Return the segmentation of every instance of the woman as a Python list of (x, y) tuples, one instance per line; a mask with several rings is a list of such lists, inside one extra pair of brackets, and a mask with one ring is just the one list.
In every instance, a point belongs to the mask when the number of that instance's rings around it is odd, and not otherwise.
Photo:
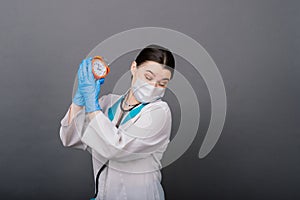
[(64, 146), (77, 148), (87, 150), (92, 154), (94, 175), (96, 185), (94, 198), (100, 200), (117, 200), (121, 199), (134, 200), (161, 200), (165, 198), (161, 182), (161, 158), (170, 140), (171, 126), (171, 113), (167, 103), (161, 99), (169, 82), (173, 75), (175, 66), (175, 61), (171, 52), (165, 48), (155, 45), (150, 45), (143, 49), (132, 63), (130, 68), (131, 72), (131, 86), (124, 95), (120, 95), (112, 94), (104, 95), (99, 99), (101, 85), (104, 81), (103, 79), (95, 80), (92, 74), (91, 65), (91, 58), (84, 60), (81, 64), (78, 71), (78, 89), (67, 112), (61, 122), (60, 137)]

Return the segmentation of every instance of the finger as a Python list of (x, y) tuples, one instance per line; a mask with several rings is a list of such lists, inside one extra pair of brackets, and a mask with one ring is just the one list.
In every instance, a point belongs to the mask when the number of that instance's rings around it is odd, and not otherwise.
[(77, 75), (78, 77), (78, 83), (82, 82), (84, 80), (83, 67), (83, 63), (81, 63), (79, 67)]
[(96, 91), (99, 92), (100, 90), (101, 85), (101, 81), (100, 80), (102, 79), (98, 79), (97, 81), (96, 79)]
[(96, 80), (96, 85), (97, 87), (100, 86), (101, 82), (100, 84), (100, 79)]
[(92, 81), (93, 79), (94, 81), (94, 76), (92, 72), (92, 58), (88, 58), (87, 63), (88, 67), (87, 65), (87, 75), (88, 79)]
[(79, 66), (77, 76), (78, 74), (78, 82), (79, 80), (82, 81), (83, 79), (83, 73), (82, 68), (84, 63), (84, 59), (83, 59), (80, 64)]
[(87, 60), (85, 59), (83, 63), (83, 67), (82, 70), (83, 74), (83, 78), (86, 79), (87, 77)]
[(104, 82), (105, 78), (102, 78), (98, 81), (100, 81), (100, 85), (102, 85)]

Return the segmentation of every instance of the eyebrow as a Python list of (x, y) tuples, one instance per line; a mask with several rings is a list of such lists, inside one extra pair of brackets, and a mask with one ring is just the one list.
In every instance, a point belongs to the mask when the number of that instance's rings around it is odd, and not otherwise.
[[(147, 70), (145, 71), (150, 72), (155, 78), (155, 75), (151, 70)], [(171, 80), (168, 78), (164, 78), (161, 80)]]

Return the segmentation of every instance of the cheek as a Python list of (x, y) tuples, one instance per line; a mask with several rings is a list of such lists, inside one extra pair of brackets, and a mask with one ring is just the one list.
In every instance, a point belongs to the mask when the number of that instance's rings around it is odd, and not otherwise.
[(136, 77), (134, 76), (132, 76), (131, 82), (131, 86), (133, 86), (136, 80)]
[(146, 82), (151, 82), (145, 77), (144, 73), (140, 72), (137, 72), (135, 77), (142, 80)]
[(137, 72), (138, 71), (133, 71), (132, 74), (132, 81), (131, 79), (132, 86), (134, 84), (136, 80), (139, 75)]

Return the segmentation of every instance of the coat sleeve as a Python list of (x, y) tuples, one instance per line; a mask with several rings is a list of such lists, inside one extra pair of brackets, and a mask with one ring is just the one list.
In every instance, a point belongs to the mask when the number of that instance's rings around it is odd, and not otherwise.
[[(84, 150), (87, 150), (88, 146), (84, 143), (81, 141), (82, 135), (83, 132), (87, 125), (88, 121), (87, 119), (86, 121), (86, 115), (84, 109), (84, 108), (75, 114), (71, 122), (69, 124), (68, 121), (71, 107), (71, 105), (63, 118), (60, 123), (61, 124), (60, 129), (60, 138), (64, 147), (71, 147)], [(107, 95), (103, 95), (99, 100), (101, 107), (105, 106), (103, 102), (104, 102), (104, 100)]]
[(152, 106), (140, 114), (138, 118), (129, 128), (123, 129), (121, 125), (118, 129), (101, 111), (91, 120), (83, 134), (82, 141), (100, 155), (110, 160), (123, 161), (136, 160), (134, 159), (144, 158), (157, 151), (161, 150), (162, 147), (166, 147), (170, 140), (169, 140), (171, 129), (171, 114), (168, 106), (163, 106)]
[(70, 106), (67, 112), (61, 121), (60, 134), (60, 138), (62, 142), (62, 144), (66, 147), (71, 147), (79, 149), (86, 150), (87, 147), (88, 146), (81, 142), (81, 132), (82, 132), (85, 120), (85, 113), (83, 109), (76, 113), (69, 125), (68, 120), (69, 116), (71, 107), (70, 109)]

